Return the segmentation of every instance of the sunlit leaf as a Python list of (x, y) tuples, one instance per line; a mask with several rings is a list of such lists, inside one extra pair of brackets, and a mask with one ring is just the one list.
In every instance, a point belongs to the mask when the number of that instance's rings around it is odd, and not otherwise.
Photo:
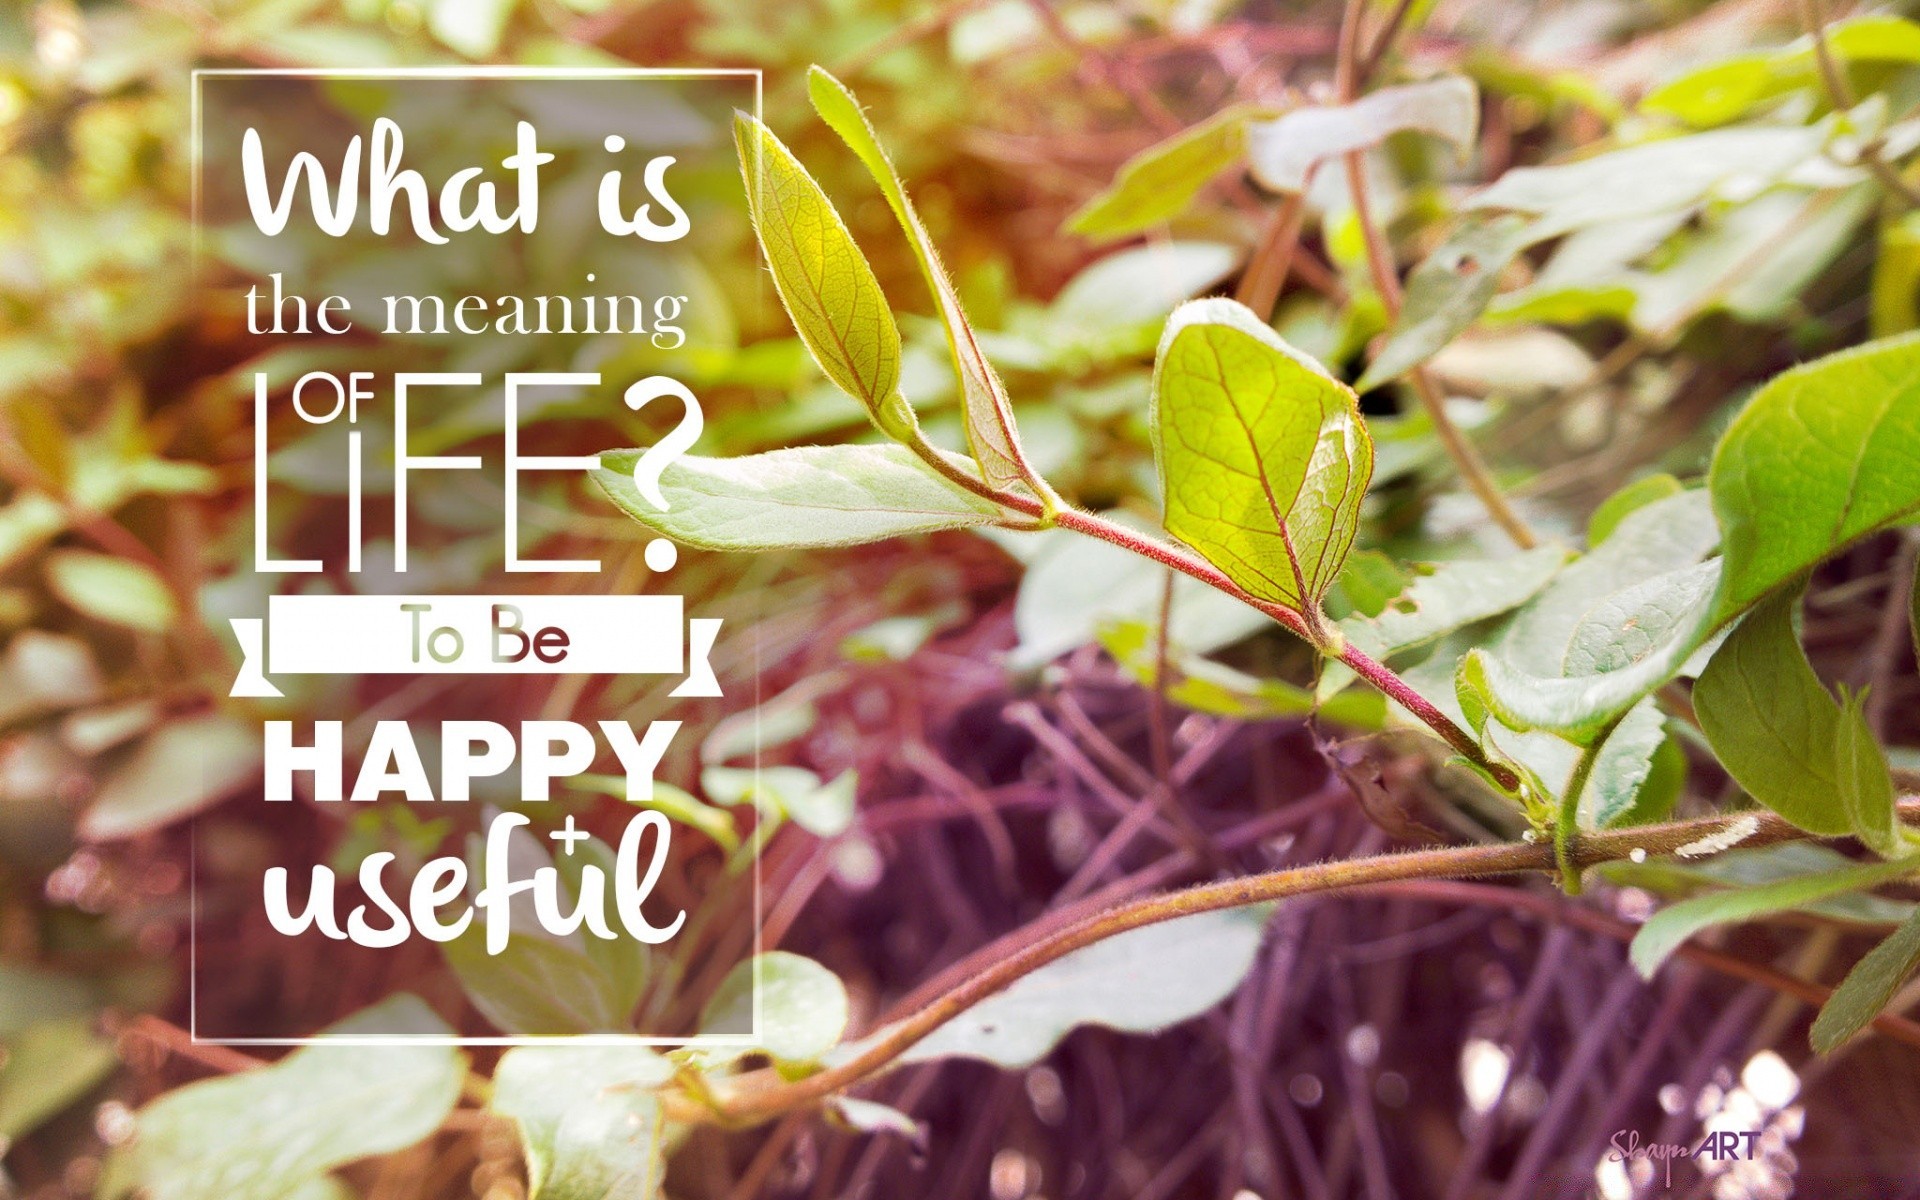
[(136, 836), (197, 813), (251, 780), (256, 781), (262, 751), (258, 727), (220, 713), (172, 721), (149, 736), (109, 773), (80, 823), (80, 833), (92, 840), (105, 840)]
[(661, 1121), (655, 1090), (671, 1080), (673, 1062), (643, 1046), (518, 1046), (502, 1057), (493, 1079), (491, 1109), (518, 1122), (528, 1168), (531, 1200), (649, 1200), (658, 1194), (668, 1150), (668, 1130)]
[(49, 585), (64, 600), (78, 610), (97, 619), (153, 633), (165, 632), (177, 618), (178, 607), (165, 581), (150, 566), (132, 560), (78, 550), (67, 550), (48, 555), (46, 566)]
[(1028, 462), (1015, 427), (1011, 403), (998, 376), (980, 348), (951, 281), (898, 176), (852, 92), (817, 65), (809, 71), (809, 93), (818, 114), (835, 130), (867, 167), (908, 236), (944, 323), (963, 399), (969, 447), (987, 482), (999, 488), (1023, 486), (1048, 499), (1052, 494)]
[(807, 958), (784, 951), (770, 951), (738, 965), (730, 972), (704, 1010), (701, 1023), (702, 1033), (749, 1035), (753, 1045), (782, 1063), (816, 1062), (841, 1039), (851, 1015), (845, 986), (830, 970)]
[(1169, 321), (1155, 369), (1153, 427), (1169, 532), (1193, 547), (1247, 592), (1261, 599), (1303, 609), (1315, 608), (1338, 576), (1355, 533), (1372, 466), (1372, 445), (1351, 391), (1291, 347), (1243, 306), (1224, 300), (1199, 300), (1182, 307)]
[(759, 122), (743, 114), (736, 117), (735, 134), (755, 226), (777, 290), (803, 342), (832, 381), (865, 405), (877, 424), (891, 432), (911, 421), (911, 412), (898, 397), (901, 357), (900, 336), (888, 303), (871, 268), (828, 198), (787, 147)]
[(83, 1097), (117, 1068), (119, 1061), (113, 1040), (95, 1032), (91, 1017), (74, 1017), (32, 1025), (0, 1046), (0, 1138), (11, 1144)]

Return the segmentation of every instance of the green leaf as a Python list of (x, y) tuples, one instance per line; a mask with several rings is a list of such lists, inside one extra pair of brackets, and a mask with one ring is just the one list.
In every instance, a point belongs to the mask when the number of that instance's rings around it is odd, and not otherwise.
[(1910, 331), (1920, 326), (1920, 212), (1908, 212), (1895, 219), (1885, 222), (1879, 232), (1879, 243), (1870, 288), (1870, 330), (1873, 337), (1879, 338)]
[[(605, 1006), (617, 1015), (616, 1028), (629, 1027), (631, 1016), (652, 975), (652, 946), (635, 938), (620, 935), (610, 939), (595, 936), (584, 926), (578, 940), (599, 978), (599, 990), (605, 998)], [(586, 868), (592, 865), (601, 871), (601, 914), (608, 928), (618, 934), (624, 933), (613, 882), (620, 877), (616, 851), (600, 838), (590, 836), (571, 847), (573, 852), (557, 856), (553, 862), (565, 891), (564, 899), (569, 911), (580, 903)]]
[(1883, 856), (1894, 853), (1900, 841), (1893, 806), (1893, 786), (1885, 759), (1867, 731), (1855, 697), (1838, 704), (1818, 679), (1800, 646), (1792, 621), (1798, 597), (1784, 592), (1750, 613), (1717, 650), (1694, 687), (1693, 701), (1704, 733), (1727, 772), (1759, 802), (1809, 832), (1832, 835), (1854, 833)]
[(973, 1058), (1015, 1070), (1038, 1062), (1073, 1028), (1091, 1024), (1126, 1032), (1151, 1033), (1199, 1015), (1234, 993), (1254, 961), (1272, 905), (1263, 904), (1187, 916), (1126, 932), (1078, 950), (1024, 977), (939, 1028), (907, 1051), (902, 1061), (917, 1062), (952, 1057)]
[(1679, 494), (1686, 488), (1671, 474), (1659, 473), (1640, 478), (1622, 487), (1602, 502), (1589, 519), (1587, 535), (1588, 548), (1597, 547), (1611, 535), (1628, 514), (1651, 503)]
[(1688, 208), (1705, 200), (1736, 179), (1744, 187), (1772, 182), (1819, 153), (1823, 133), (1815, 128), (1778, 126), (1720, 130), (1642, 143), (1572, 162), (1510, 170), (1472, 198), (1467, 207), (1474, 210), (1507, 210), (1534, 214), (1539, 219), (1535, 231), (1542, 239), (1589, 226)]
[(1726, 564), (1718, 616), (1725, 620), (1862, 536), (1911, 516), (1920, 506), (1920, 337), (1920, 333), (1869, 343), (1787, 371), (1760, 388), (1721, 439), (1713, 458), (1708, 482), (1723, 535)]
[(1529, 219), (1511, 214), (1470, 220), (1453, 233), (1408, 275), (1404, 304), (1387, 340), (1354, 387), (1364, 393), (1401, 375), (1432, 357), (1478, 319), (1494, 297), (1501, 273), (1528, 246), (1539, 240)]
[[(504, 1034), (541, 1036), (618, 1032), (627, 1027), (627, 1011), (621, 1006), (628, 987), (605, 971), (580, 948), (542, 936), (512, 933), (500, 954), (487, 954), (485, 924), (478, 914), (465, 932), (443, 945), (443, 952), (473, 1004)], [(583, 927), (578, 937), (593, 938), (591, 931)]]
[(103, 1001), (99, 989), (86, 979), (14, 963), (0, 961), (0, 994), (6, 995), (7, 1003), (0, 1011), (0, 1037), (11, 1037), (25, 1032), (39, 1024), (92, 1015)]
[(673, 1062), (641, 1045), (589, 1046), (525, 1046), (514, 1048), (502, 1058), (494, 1077), (490, 1108), (517, 1121), (528, 1166), (531, 1200), (649, 1200), (658, 1194), (665, 1167), (669, 1131), (661, 1120), (655, 1091), (672, 1079)]
[(130, 560), (85, 551), (67, 550), (52, 552), (46, 560), (48, 582), (53, 591), (74, 608), (93, 618), (147, 632), (163, 633), (178, 619), (178, 607), (165, 582), (151, 567)]
[[(1857, 862), (1829, 846), (1809, 840), (1727, 851), (1706, 857), (1651, 859), (1640, 864), (1622, 860), (1596, 869), (1615, 882), (1670, 895), (1697, 892), (1703, 886), (1745, 888), (1857, 866)], [(1855, 891), (1804, 904), (1802, 910), (1834, 921), (1885, 926), (1896, 924), (1910, 917), (1920, 905)]]
[(1351, 390), (1290, 346), (1241, 304), (1213, 298), (1185, 304), (1168, 322), (1154, 373), (1153, 437), (1165, 499), (1166, 527), (1254, 597), (1312, 612), (1339, 575), (1354, 536), (1372, 467), (1372, 445)]
[(1661, 963), (1692, 935), (1711, 926), (1743, 921), (1803, 907), (1826, 898), (1883, 884), (1915, 870), (1915, 863), (1898, 861), (1856, 864), (1829, 872), (1797, 877), (1755, 887), (1705, 894), (1668, 906), (1646, 921), (1630, 945), (1631, 961), (1643, 976), (1650, 978)]
[(1213, 116), (1134, 155), (1121, 166), (1112, 184), (1073, 214), (1064, 226), (1068, 231), (1092, 238), (1109, 239), (1131, 236), (1168, 221), (1183, 212), (1216, 176), (1241, 161), (1245, 153), (1247, 124), (1251, 120), (1273, 116), (1273, 110), (1259, 105), (1237, 104), (1216, 112)]
[(1050, 504), (1053, 494), (1028, 462), (1022, 448), (1004, 385), (980, 348), (951, 281), (898, 176), (852, 91), (817, 65), (809, 70), (809, 93), (818, 115), (845, 141), (871, 173), (909, 239), (938, 308), (947, 336), (963, 399), (969, 447), (987, 482), (998, 489), (1025, 485)]
[(1247, 132), (1248, 153), (1254, 176), (1271, 191), (1292, 193), (1305, 190), (1311, 172), (1322, 161), (1376, 145), (1395, 133), (1412, 131), (1438, 136), (1463, 151), (1472, 146), (1478, 130), (1479, 106), (1477, 91), (1471, 80), (1458, 76), (1447, 76), (1423, 82), (1382, 88), (1348, 104), (1300, 107), (1272, 121), (1250, 123)]
[(824, 839), (840, 835), (851, 826), (855, 813), (857, 772), (850, 768), (826, 783), (813, 771), (791, 766), (769, 766), (749, 768), (710, 766), (701, 773), (701, 790), (718, 803), (733, 805), (749, 801)]
[(729, 853), (739, 846), (739, 836), (731, 817), (680, 788), (661, 780), (654, 780), (652, 798), (638, 802), (629, 796), (624, 776), (584, 774), (574, 776), (570, 782), (577, 787), (607, 795), (661, 812), (670, 819), (703, 833)]
[[(1811, 38), (1804, 37), (1779, 50), (1744, 53), (1691, 70), (1654, 88), (1639, 102), (1641, 111), (1668, 115), (1699, 127), (1718, 125), (1736, 119), (1761, 102), (1817, 82), (1817, 61)], [(1829, 24), (1824, 35), (1829, 51), (1837, 61), (1866, 60), (1920, 62), (1920, 26), (1896, 16), (1870, 15)]]
[(153, 733), (110, 772), (80, 823), (80, 833), (90, 840), (108, 840), (136, 836), (196, 814), (251, 780), (256, 782), (262, 747), (258, 728), (220, 713), (174, 721)]
[(1704, 584), (1716, 567), (1699, 563), (1718, 537), (1702, 493), (1692, 491), (1651, 503), (1629, 514), (1611, 538), (1566, 568), (1509, 622), (1490, 647), (1474, 649), (1458, 664), (1455, 693), (1469, 722), (1478, 729), (1491, 714), (1513, 730), (1547, 730), (1583, 745), (1650, 693), (1687, 667), (1711, 631), (1712, 589)]
[[(1233, 247), (1214, 241), (1160, 241), (1122, 250), (1095, 261), (1066, 282), (1047, 309), (1049, 319), (1063, 331), (1072, 330), (1085, 345), (1133, 326), (1151, 325), (1148, 347), (1158, 335), (1160, 325), (1180, 304), (1199, 295), (1232, 271), (1241, 254)], [(1058, 331), (1053, 336), (1065, 340)]]
[(997, 506), (933, 473), (903, 446), (882, 444), (795, 447), (735, 458), (678, 457), (661, 475), (660, 486), (670, 508), (658, 512), (636, 489), (631, 472), (640, 450), (606, 451), (592, 477), (615, 504), (635, 520), (679, 542), (705, 549), (743, 551), (853, 545), (895, 537), (992, 523), (1002, 515)]
[[(1387, 601), (1377, 617), (1353, 616), (1340, 622), (1339, 629), (1352, 643), (1375, 658), (1388, 657), (1429, 644), (1458, 629), (1510, 611), (1540, 592), (1567, 563), (1569, 552), (1558, 546), (1544, 546), (1496, 560), (1458, 560), (1442, 563), (1416, 576), (1403, 592)], [(1344, 689), (1355, 678), (1349, 668), (1330, 660), (1324, 664), (1317, 694), (1324, 699)]]
[(900, 334), (874, 272), (824, 192), (784, 144), (756, 119), (739, 113), (735, 121), (735, 138), (748, 190), (750, 212), (778, 293), (804, 343), (830, 380), (866, 406), (875, 423), (888, 434), (911, 426), (911, 411), (898, 396), (901, 361)]
[(1920, 964), (1920, 912), (1915, 913), (1888, 937), (1872, 949), (1849, 972), (1822, 1007), (1809, 1033), (1814, 1049), (1823, 1055), (1834, 1051), (1872, 1021), (1887, 1006), (1898, 989)]
[(113, 1041), (94, 1032), (92, 1017), (74, 1017), (32, 1025), (0, 1046), (0, 1146), (15, 1141), (82, 1098), (120, 1065)]
[(851, 1017), (846, 989), (836, 974), (810, 959), (784, 951), (770, 951), (743, 962), (730, 972), (706, 1007), (701, 1022), (702, 1034), (751, 1034), (754, 1045), (781, 1063), (805, 1064), (819, 1061), (841, 1038)]
[[(453, 1108), (467, 1073), (464, 1057), (449, 1046), (396, 1042), (371, 1050), (363, 1046), (318, 1044), (303, 1047), (271, 1066), (241, 1074), (195, 1082), (167, 1093), (138, 1112), (135, 1137), (109, 1154), (97, 1193), (104, 1200), (116, 1200), (139, 1188), (146, 1200), (286, 1200), (332, 1169), (362, 1158), (398, 1151), (433, 1133)], [(322, 1032), (322, 1037), (453, 1037), (452, 1032), (416, 997), (401, 994)]]

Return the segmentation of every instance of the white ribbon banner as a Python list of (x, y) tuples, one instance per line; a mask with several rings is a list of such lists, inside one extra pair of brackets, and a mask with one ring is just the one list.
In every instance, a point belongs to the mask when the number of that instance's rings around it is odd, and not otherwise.
[(681, 596), (529, 595), (499, 596), (396, 595), (276, 595), (269, 597), (267, 617), (230, 620), (244, 659), (230, 695), (238, 697), (279, 697), (282, 693), (266, 678), (270, 674), (686, 674), (672, 696), (703, 697), (722, 695), (707, 658), (722, 622), (717, 619), (684, 619)]

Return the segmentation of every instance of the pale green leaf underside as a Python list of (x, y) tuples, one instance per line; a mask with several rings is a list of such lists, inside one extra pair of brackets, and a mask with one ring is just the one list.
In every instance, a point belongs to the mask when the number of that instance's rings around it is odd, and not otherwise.
[(1349, 104), (1301, 107), (1272, 121), (1251, 123), (1246, 133), (1251, 170), (1263, 186), (1280, 193), (1305, 190), (1311, 173), (1320, 162), (1378, 144), (1396, 132), (1419, 132), (1437, 136), (1462, 149), (1472, 145), (1478, 128), (1479, 102), (1473, 81), (1459, 76), (1449, 76), (1427, 81), (1383, 88)]
[(1910, 334), (1846, 350), (1786, 372), (1758, 391), (1722, 438), (1713, 458), (1709, 485), (1723, 533), (1726, 564), (1719, 616), (1732, 616), (1858, 538), (1913, 515), (1920, 506), (1920, 334)]
[(1779, 126), (1730, 129), (1646, 142), (1572, 162), (1510, 170), (1471, 199), (1469, 208), (1528, 212), (1538, 217), (1537, 233), (1544, 238), (1591, 225), (1691, 207), (1734, 180), (1763, 187), (1817, 154), (1824, 133), (1816, 128)]
[(762, 124), (743, 114), (735, 119), (735, 137), (748, 190), (750, 212), (779, 295), (804, 343), (830, 379), (876, 414), (898, 391), (901, 365), (901, 336), (873, 271), (828, 198), (787, 147)]
[(1199, 300), (1184, 306), (1169, 319), (1154, 376), (1154, 438), (1165, 500), (1165, 526), (1256, 598), (1299, 608), (1315, 607), (1337, 577), (1352, 542), (1372, 467), (1372, 445), (1351, 391), (1292, 348), (1242, 306), (1227, 300)]
[(1253, 963), (1272, 904), (1263, 904), (1184, 917), (1119, 934), (1068, 955), (1028, 975), (944, 1025), (907, 1051), (902, 1061), (918, 1062), (951, 1057), (974, 1058), (1009, 1068), (1025, 1067), (1039, 1060), (1068, 1033), (1080, 1025), (1096, 1025), (1125, 1032), (1153, 1032), (1205, 1012), (1234, 992)]
[(891, 444), (799, 447), (734, 458), (679, 457), (661, 476), (661, 489), (670, 506), (665, 512), (654, 510), (633, 485), (631, 470), (639, 450), (606, 451), (592, 477), (620, 509), (639, 522), (679, 542), (706, 549), (744, 551), (854, 545), (904, 535), (987, 524), (1001, 515), (995, 505), (932, 473), (906, 448)]
[[(191, 1084), (168, 1093), (139, 1111), (136, 1137), (109, 1157), (97, 1195), (113, 1200), (139, 1188), (149, 1200), (284, 1200), (333, 1168), (358, 1159), (399, 1150), (434, 1132), (454, 1105), (467, 1071), (462, 1056), (453, 1048), (398, 1042), (376, 1048), (320, 1044), (304, 1047), (269, 1067)], [(322, 1032), (329, 1037), (451, 1035), (451, 1031), (414, 996), (400, 995)]]
[(1702, 895), (1666, 907), (1646, 921), (1630, 946), (1630, 959), (1643, 976), (1651, 976), (1661, 963), (1692, 935), (1713, 925), (1744, 921), (1797, 908), (1837, 895), (1886, 883), (1916, 869), (1911, 862), (1881, 862), (1854, 865), (1821, 874), (1799, 876), (1768, 885)]
[(672, 1078), (672, 1062), (643, 1046), (552, 1046), (515, 1047), (502, 1058), (493, 1079), (491, 1108), (519, 1124), (531, 1186), (530, 1200), (648, 1200), (657, 1194), (667, 1155), (654, 1091)]
[[(1357, 615), (1341, 620), (1339, 628), (1349, 641), (1377, 659), (1425, 646), (1456, 630), (1512, 610), (1542, 590), (1567, 562), (1569, 552), (1558, 546), (1544, 546), (1496, 560), (1458, 560), (1439, 564), (1430, 572), (1418, 576), (1374, 618)], [(1315, 694), (1324, 700), (1346, 687), (1356, 676), (1340, 662), (1326, 662)]]
[(702, 1018), (703, 1034), (754, 1034), (754, 1045), (779, 1061), (801, 1063), (817, 1061), (840, 1040), (851, 1016), (845, 985), (829, 969), (805, 957), (782, 951), (770, 951), (740, 964), (730, 972), (707, 1006)]

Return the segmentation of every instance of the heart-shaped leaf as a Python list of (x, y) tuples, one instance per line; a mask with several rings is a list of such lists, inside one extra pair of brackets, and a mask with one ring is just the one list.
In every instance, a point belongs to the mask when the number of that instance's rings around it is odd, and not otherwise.
[(1154, 374), (1153, 436), (1165, 501), (1165, 526), (1254, 597), (1312, 613), (1338, 577), (1355, 534), (1372, 467), (1372, 444), (1351, 390), (1279, 337), (1245, 307), (1227, 299), (1194, 300), (1173, 313), (1163, 337)]

